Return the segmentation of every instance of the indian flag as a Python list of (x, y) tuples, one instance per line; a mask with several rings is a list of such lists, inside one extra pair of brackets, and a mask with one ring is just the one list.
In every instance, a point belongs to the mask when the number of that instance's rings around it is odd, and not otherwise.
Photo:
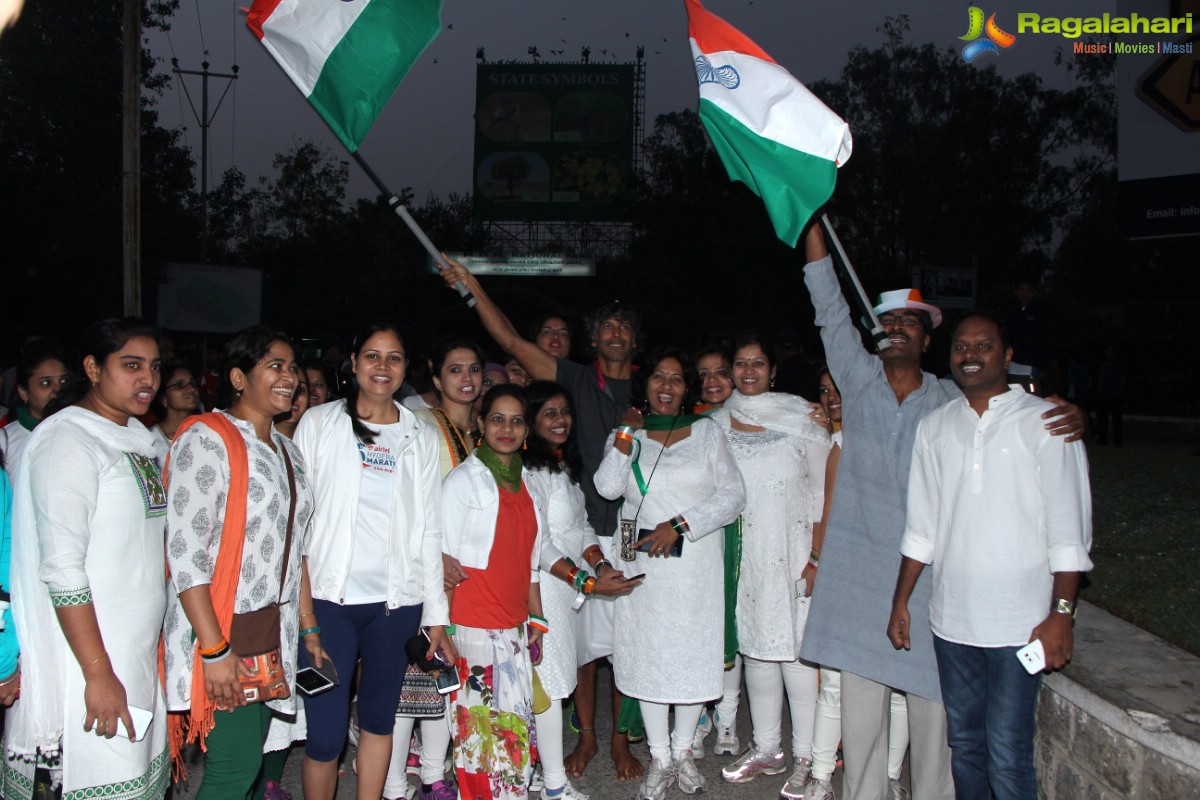
[(848, 125), (744, 34), (704, 8), (698, 0), (685, 0), (689, 21), (689, 35), (699, 86), (699, 114), (717, 151), (731, 178), (743, 182), (762, 198), (779, 238), (794, 248), (809, 218), (833, 195), (837, 168), (851, 156), (852, 141)]
[(354, 152), (409, 69), (441, 29), (441, 0), (255, 0), (247, 12), (247, 25), (320, 114), (349, 151)]

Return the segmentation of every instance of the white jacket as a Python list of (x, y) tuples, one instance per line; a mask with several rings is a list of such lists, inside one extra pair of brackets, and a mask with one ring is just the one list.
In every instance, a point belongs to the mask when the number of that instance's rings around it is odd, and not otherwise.
[[(483, 569), (487, 567), (494, 541), (499, 507), (499, 488), (487, 466), (473, 453), (444, 479), (442, 495), (442, 520), (445, 533), (443, 544), (445, 553), (454, 557), (465, 567)], [(531, 582), (539, 583), (539, 564), (547, 514), (546, 499), (541, 493), (533, 491), (528, 482), (528, 471), (522, 468), (522, 477), (533, 501), (538, 530), (531, 556)]]
[[(387, 606), (393, 608), (423, 603), (422, 625), (449, 624), (449, 608), (443, 586), (441, 518), (441, 485), (439, 467), (440, 434), (396, 403), (404, 434), (394, 476), (388, 557)], [(303, 454), (315, 494), (315, 509), (307, 553), (312, 596), (342, 604), (353, 555), (353, 545), (363, 467), (344, 399), (310, 409), (300, 420), (294, 439)]]

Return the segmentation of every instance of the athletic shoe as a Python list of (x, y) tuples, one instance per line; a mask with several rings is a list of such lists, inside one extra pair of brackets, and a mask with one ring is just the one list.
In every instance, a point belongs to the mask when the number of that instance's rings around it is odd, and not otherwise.
[(446, 781), (442, 780), (433, 783), (428, 791), (423, 788), (419, 789), (416, 796), (418, 800), (457, 800), (458, 796), (457, 790)]
[(771, 775), (779, 774), (785, 771), (785, 757), (782, 750), (772, 753), (766, 753), (754, 747), (748, 747), (739, 758), (722, 769), (722, 777), (727, 781), (733, 783), (746, 783), (752, 780), (760, 774)]
[(693, 740), (692, 747), (692, 752), (694, 759), (698, 760), (703, 758), (705, 754), (704, 746), (704, 742), (707, 737), (712, 731), (714, 726), (712, 718), (706, 711), (702, 712)]
[(675, 781), (675, 772), (670, 763), (656, 759), (652, 759), (649, 768), (643, 781), (639, 787), (639, 800), (664, 800), (667, 790)]
[(810, 777), (804, 788), (803, 796), (805, 800), (835, 800), (835, 795), (831, 786), (830, 779), (818, 779)]
[(698, 771), (691, 751), (686, 751), (679, 758), (675, 760), (673, 766), (676, 772), (676, 778), (679, 789), (686, 794), (693, 794), (703, 791), (705, 786), (705, 779)]
[(736, 754), (741, 750), (740, 741), (737, 735), (735, 726), (736, 720), (727, 725), (717, 714), (714, 721), (717, 734), (717, 740), (714, 746), (714, 754)]
[(898, 779), (889, 779), (890, 796), (889, 794), (890, 800), (909, 800), (909, 792), (905, 789), (903, 787)]
[(552, 797), (543, 791), (543, 796), (549, 800), (590, 800), (590, 796), (576, 788), (572, 785), (568, 779), (561, 793)]
[(792, 774), (782, 788), (779, 796), (784, 800), (800, 800), (806, 797), (805, 790), (811, 771), (811, 759), (803, 758), (797, 758), (794, 762)]
[(266, 780), (264, 788), (263, 800), (293, 800), (292, 795), (284, 789), (279, 782), (272, 780)]

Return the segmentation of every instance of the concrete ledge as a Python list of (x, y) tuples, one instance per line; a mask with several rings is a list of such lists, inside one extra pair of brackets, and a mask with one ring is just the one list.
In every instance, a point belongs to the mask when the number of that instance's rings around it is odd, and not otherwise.
[(1200, 659), (1088, 603), (1081, 603), (1075, 631), (1075, 658), (1067, 670), (1047, 676), (1039, 701), (1036, 751), (1041, 797), (1051, 800), (1119, 797), (1172, 799), (1200, 797)]

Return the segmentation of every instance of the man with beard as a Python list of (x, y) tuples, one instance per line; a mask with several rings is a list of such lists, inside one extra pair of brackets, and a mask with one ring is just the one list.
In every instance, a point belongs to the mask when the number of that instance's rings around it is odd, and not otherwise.
[[(596, 566), (597, 571), (613, 569), (609, 561), (615, 559), (612, 543), (619, 522), (618, 505), (599, 496), (593, 478), (604, 456), (607, 437), (630, 407), (632, 360), (638, 346), (639, 320), (633, 308), (616, 300), (605, 302), (585, 319), (595, 361), (585, 365), (549, 354), (534, 342), (524, 339), (471, 273), (452, 259), (443, 276), (449, 288), (461, 281), (474, 296), (480, 320), (494, 341), (518, 362), (534, 380), (550, 380), (562, 385), (570, 393), (583, 469), (581, 480), (589, 523), (601, 541), (604, 557)], [(579, 671), (574, 700), (581, 735), (576, 750), (564, 760), (569, 776), (580, 777), (598, 750), (595, 723), (597, 661), (612, 654), (612, 601), (596, 596), (583, 606), (579, 628)], [(644, 776), (644, 768), (629, 750), (628, 730), (641, 728), (635, 706), (627, 731), (616, 730), (621, 713), (621, 695), (613, 685), (613, 732), (609, 749), (620, 781), (637, 780)], [(449, 566), (446, 584), (461, 578)]]
[[(929, 580), (917, 580), (912, 594), (911, 649), (895, 650), (884, 635), (891, 616), (893, 582), (899, 566), (912, 448), (918, 424), (926, 415), (963, 394), (952, 382), (922, 371), (921, 358), (942, 315), (938, 309), (922, 302), (918, 291), (906, 290), (885, 293), (875, 310), (891, 344), (876, 357), (865, 350), (842, 294), (819, 226), (813, 225), (806, 235), (805, 281), (811, 295), (831, 374), (843, 397), (843, 447), (801, 655), (803, 659), (842, 671), (842, 713), (846, 800), (883, 800), (905, 796), (901, 786), (887, 777), (887, 725), (891, 689), (908, 693), (913, 796), (925, 800), (950, 800), (954, 795), (946, 737), (946, 722), (928, 618)], [(1078, 440), (1085, 428), (1078, 408), (1069, 404), (1043, 413), (1051, 434)], [(821, 785), (805, 798), (831, 798), (831, 790)]]
[(1043, 427), (1041, 414), (1053, 405), (1006, 383), (1012, 352), (1003, 323), (994, 316), (976, 313), (965, 318), (954, 331), (950, 361), (951, 372), (965, 396), (929, 413), (918, 425), (909, 478), (906, 528), (900, 547), (902, 557), (887, 635), (896, 649), (911, 648), (909, 599), (926, 564), (933, 564), (929, 613), (947, 723), (957, 797), (1035, 800), (1038, 794), (1033, 752), (1040, 670), (1027, 671), (1018, 656), (1019, 649), (1036, 640), (1043, 649), (1046, 669), (1062, 668), (1071, 659), (1073, 618), (1081, 574), (1091, 569), (1091, 501), (1086, 454), (1082, 442), (1060, 446)]

